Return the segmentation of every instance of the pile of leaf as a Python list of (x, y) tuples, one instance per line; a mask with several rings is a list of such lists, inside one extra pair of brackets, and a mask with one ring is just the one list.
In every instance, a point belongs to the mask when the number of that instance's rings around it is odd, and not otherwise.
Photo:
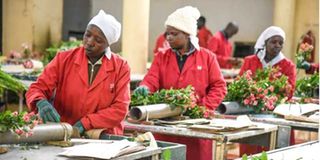
[(196, 103), (196, 98), (193, 87), (189, 85), (185, 88), (179, 89), (163, 89), (152, 94), (146, 95), (139, 94), (135, 92), (132, 94), (131, 99), (130, 106), (138, 106), (142, 105), (159, 104), (164, 103), (169, 104), (172, 109), (172, 111), (176, 107), (182, 107), (184, 111), (184, 115), (189, 117), (192, 118), (200, 118), (204, 117), (206, 110), (204, 106), (198, 106)]
[(3, 93), (4, 89), (9, 90), (10, 90), (16, 93), (20, 93), (26, 90), (27, 89), (25, 85), (23, 85), (20, 81), (8, 74), (0, 70), (0, 94)]

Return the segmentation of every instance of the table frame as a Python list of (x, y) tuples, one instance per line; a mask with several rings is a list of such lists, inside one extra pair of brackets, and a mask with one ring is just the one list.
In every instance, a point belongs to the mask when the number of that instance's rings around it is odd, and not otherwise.
[[(228, 142), (238, 142), (251, 143), (265, 146), (269, 146), (270, 150), (275, 149), (276, 145), (276, 139), (278, 127), (276, 125), (257, 123), (255, 123), (259, 126), (265, 128), (260, 130), (248, 130), (250, 131), (244, 130), (240, 131), (231, 133), (232, 132), (216, 133), (208, 133), (199, 131), (195, 131), (190, 129), (178, 127), (166, 126), (150, 125), (136, 124), (125, 122), (125, 130), (130, 131), (147, 132), (149, 131), (155, 133), (178, 136), (198, 138), (205, 139), (209, 139), (215, 141), (213, 144), (213, 154), (214, 154), (212, 158), (215, 160), (222, 160), (226, 159), (227, 151), (227, 146), (226, 148)], [(253, 137), (257, 137), (254, 140)]]

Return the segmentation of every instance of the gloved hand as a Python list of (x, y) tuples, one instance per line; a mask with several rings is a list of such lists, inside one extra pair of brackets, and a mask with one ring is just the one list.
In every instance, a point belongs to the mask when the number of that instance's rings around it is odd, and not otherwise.
[(311, 66), (311, 64), (306, 61), (304, 61), (299, 65), (297, 67), (302, 69), (309, 70)]
[(40, 100), (36, 103), (37, 109), (38, 107), (38, 112), (40, 116), (43, 121), (43, 123), (46, 123), (47, 121), (54, 122), (60, 122), (60, 116), (57, 112), (56, 110), (47, 100), (43, 99), (44, 100)]
[(76, 127), (80, 135), (84, 135), (83, 134), (85, 130), (83, 126), (83, 125), (80, 120), (76, 122), (73, 126), (75, 129)]
[(147, 86), (141, 86), (137, 87), (134, 91), (134, 94), (139, 94), (140, 95), (147, 96), (149, 93), (150, 92)]

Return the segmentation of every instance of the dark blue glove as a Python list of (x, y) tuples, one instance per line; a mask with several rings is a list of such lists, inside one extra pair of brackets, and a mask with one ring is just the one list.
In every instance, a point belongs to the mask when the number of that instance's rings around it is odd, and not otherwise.
[(134, 91), (134, 95), (135, 94), (146, 96), (148, 95), (150, 91), (149, 90), (147, 86), (141, 86), (137, 87)]
[(309, 70), (311, 66), (311, 64), (305, 61), (304, 60), (301, 64), (301, 68), (306, 69), (304, 70)]
[(80, 135), (84, 135), (83, 134), (85, 130), (83, 126), (83, 125), (80, 120), (78, 121), (72, 126), (78, 129)]
[(56, 110), (47, 100), (43, 99), (44, 100), (39, 100), (36, 104), (38, 111), (38, 112), (40, 116), (43, 121), (43, 123), (46, 123), (47, 121), (54, 122), (60, 122), (60, 116)]

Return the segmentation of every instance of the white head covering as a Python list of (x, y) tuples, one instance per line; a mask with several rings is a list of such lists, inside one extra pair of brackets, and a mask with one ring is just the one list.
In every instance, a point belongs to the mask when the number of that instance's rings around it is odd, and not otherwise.
[(165, 23), (165, 26), (171, 26), (175, 28), (185, 32), (189, 34), (190, 36), (190, 40), (194, 47), (199, 50), (199, 45), (197, 35), (197, 21), (200, 16), (200, 13), (198, 9), (194, 7), (190, 6), (186, 6), (182, 8), (180, 8), (178, 9), (168, 16), (168, 17)]
[(92, 18), (88, 24), (88, 25), (93, 24), (97, 26), (101, 29), (105, 36), (108, 41), (109, 45), (110, 45), (118, 41), (119, 38), (121, 33), (121, 25), (112, 15), (108, 14), (107, 14), (102, 10), (100, 10), (98, 14)]
[[(110, 47), (111, 43), (112, 44), (118, 41), (121, 33), (121, 25), (112, 15), (108, 14), (107, 14), (102, 10), (100, 10), (98, 14), (92, 18), (88, 24), (88, 26), (92, 24), (95, 25), (100, 28), (101, 32), (102, 31), (106, 38)], [(106, 50), (105, 54), (109, 60), (111, 57), (111, 51), (109, 46)]]
[(279, 53), (274, 59), (267, 63), (264, 61), (265, 53), (266, 55), (265, 42), (266, 40), (274, 36), (280, 36), (284, 39), (282, 40), (285, 41), (285, 32), (279, 27), (275, 26), (271, 26), (269, 27), (261, 33), (254, 47), (255, 48), (255, 52), (258, 52), (257, 55), (263, 65), (264, 68), (268, 66), (272, 66), (280, 61), (285, 58), (282, 52)]

